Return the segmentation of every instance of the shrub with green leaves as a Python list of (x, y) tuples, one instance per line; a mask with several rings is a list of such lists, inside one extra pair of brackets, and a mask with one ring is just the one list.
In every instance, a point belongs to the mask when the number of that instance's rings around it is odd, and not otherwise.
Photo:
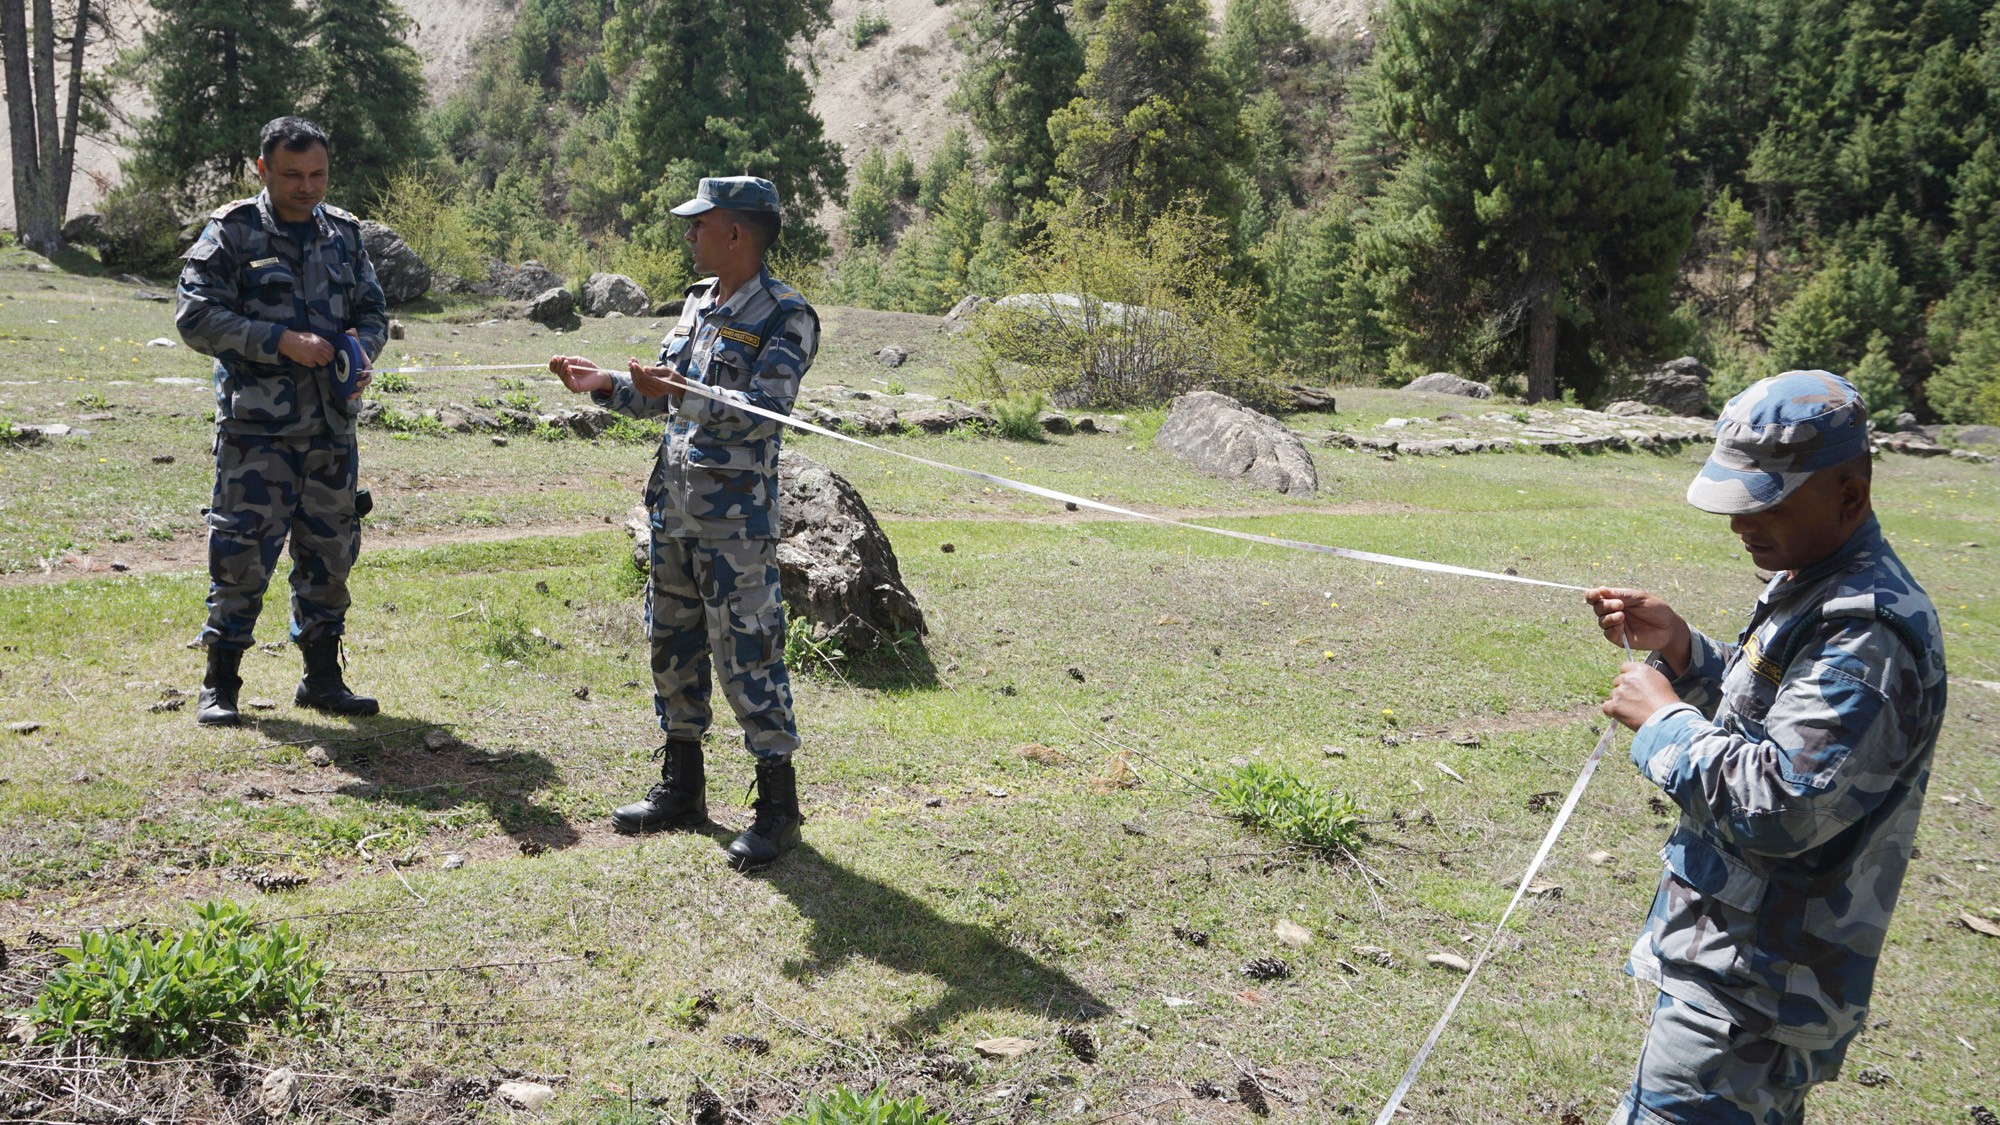
[(947, 1125), (949, 1119), (946, 1114), (931, 1110), (920, 1095), (896, 1099), (879, 1087), (864, 1097), (841, 1085), (826, 1095), (810, 1097), (803, 1111), (781, 1118), (778, 1125)]
[(282, 923), (260, 927), (234, 903), (216, 902), (196, 907), (196, 923), (181, 931), (100, 930), (83, 933), (77, 946), (57, 950), (69, 964), (51, 974), (33, 1008), (19, 1014), (36, 1025), (38, 1042), (92, 1041), (104, 1050), (154, 1059), (205, 1050), (218, 1040), (240, 1039), (248, 1025), (267, 1021), (285, 1032), (303, 1027), (329, 1007), (314, 995), (328, 968), (310, 955), (305, 940)]
[(863, 48), (890, 31), (891, 24), (885, 13), (879, 10), (860, 13), (857, 18), (851, 32), (852, 45), (858, 49)]
[(837, 674), (839, 666), (847, 661), (848, 655), (836, 637), (816, 638), (813, 624), (807, 617), (797, 616), (789, 619), (786, 632), (784, 659), (787, 671), (804, 675), (832, 672)]
[(415, 385), (408, 375), (393, 370), (376, 375), (372, 381), (372, 387), (383, 393), (412, 393), (415, 389)]
[(991, 409), (997, 422), (996, 429), (999, 436), (1011, 440), (1029, 442), (1045, 441), (1045, 434), (1040, 422), (1040, 416), (1047, 408), (1046, 396), (1036, 393), (1010, 396), (991, 402)]
[(1347, 794), (1310, 785), (1283, 766), (1254, 761), (1235, 767), (1216, 792), (1216, 800), (1225, 812), (1246, 824), (1302, 846), (1325, 850), (1356, 848), (1360, 842), (1360, 810)]

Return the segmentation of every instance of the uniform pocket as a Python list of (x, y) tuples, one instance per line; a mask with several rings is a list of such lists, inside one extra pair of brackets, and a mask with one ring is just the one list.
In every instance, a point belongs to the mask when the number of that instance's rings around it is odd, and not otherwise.
[(294, 315), (297, 284), (297, 278), (289, 266), (279, 260), (246, 266), (240, 284), (240, 294), (245, 306), (245, 314), (257, 319), (289, 323)]
[(298, 376), (284, 369), (270, 368), (248, 373), (225, 366), (222, 381), (222, 397), (226, 421), (266, 423), (279, 423), (297, 420), (300, 415)]
[(783, 603), (778, 588), (774, 586), (749, 590), (740, 590), (729, 597), (729, 632), (723, 664), (732, 675), (769, 667), (783, 652), (785, 624)]
[(1768, 879), (1685, 828), (1676, 831), (1661, 851), (1668, 872), (1661, 891), (1667, 901), (1664, 922), (1656, 935), (1661, 960), (1696, 969), (1715, 980), (1726, 983), (1743, 978), (1748, 972), (1757, 933), (1759, 914), (1768, 886)]
[(1834, 1080), (1839, 1074), (1844, 1063), (1845, 1046), (1815, 1050), (1780, 1043), (1770, 1071), (1770, 1082), (1774, 1088), (1789, 1090), (1805, 1090), (1818, 1084)]

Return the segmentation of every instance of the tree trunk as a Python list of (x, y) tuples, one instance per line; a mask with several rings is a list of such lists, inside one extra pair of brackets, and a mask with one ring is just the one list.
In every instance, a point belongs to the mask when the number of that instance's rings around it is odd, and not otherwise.
[(1530, 281), (1530, 297), (1529, 366), (1526, 396), (1529, 402), (1538, 402), (1556, 397), (1555, 358), (1557, 337), (1556, 300), (1557, 282), (1549, 273), (1539, 273)]
[(87, 36), (90, 24), (91, 0), (77, 0), (74, 32), (70, 42), (70, 68), (61, 141), (51, 179), (50, 195), (58, 203), (58, 218), (66, 218), (72, 181), (83, 80)]
[(52, 252), (60, 247), (60, 221), (46, 196), (47, 188), (39, 146), (27, 24), (24, 0), (0, 0), (0, 51), (8, 116), (17, 231), (23, 244), (39, 252)]

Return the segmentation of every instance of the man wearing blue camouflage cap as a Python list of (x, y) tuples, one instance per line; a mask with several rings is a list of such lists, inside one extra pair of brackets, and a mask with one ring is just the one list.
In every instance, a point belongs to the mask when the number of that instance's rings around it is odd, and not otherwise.
[(646, 607), (657, 716), (664, 733), (662, 779), (640, 801), (613, 810), (613, 828), (625, 834), (707, 825), (702, 739), (710, 723), (711, 655), (756, 764), (755, 821), (727, 847), (731, 862), (744, 871), (767, 865), (799, 845), (802, 819), (792, 758), (799, 745), (784, 654), (786, 619), (775, 552), (780, 531), (777, 472), (782, 424), (738, 407), (788, 415), (818, 344), (818, 315), (799, 293), (770, 274), (762, 259), (781, 229), (778, 193), (768, 180), (743, 176), (701, 179), (697, 196), (672, 212), (689, 220), (687, 235), (697, 271), (714, 275), (689, 288), (680, 318), (651, 366), (629, 359), (626, 374), (600, 370), (582, 357), (556, 356), (549, 366), (571, 389), (632, 417), (670, 419), (645, 496), (653, 525)]
[(1807, 1090), (1835, 1077), (1864, 1020), (1887, 927), (1908, 864), (1947, 694), (1942, 639), (1934, 606), (1885, 540), (1871, 508), (1872, 462), (1864, 402), (1851, 383), (1825, 371), (1795, 371), (1761, 381), (1729, 401), (1717, 424), (1715, 449), (1686, 494), (1695, 507), (1724, 516), (1756, 565), (1775, 573), (1734, 645), (1705, 637), (1657, 596), (1641, 590), (1595, 589), (1586, 595), (1608, 640), (1652, 649), (1648, 661), (1623, 665), (1603, 711), (1636, 732), (1630, 754), (1641, 773), (1679, 804), (1681, 819), (1662, 851), (1666, 870), (1626, 970), (1660, 989), (1634, 1082), (1612, 1119), (1615, 1125), (1788, 1125), (1802, 1121)]

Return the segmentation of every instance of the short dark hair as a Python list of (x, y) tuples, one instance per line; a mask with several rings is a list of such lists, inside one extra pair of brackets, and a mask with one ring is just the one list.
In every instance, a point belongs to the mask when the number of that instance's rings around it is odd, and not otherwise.
[(760, 255), (766, 253), (775, 242), (782, 228), (781, 215), (766, 211), (732, 211), (728, 213), (731, 220), (748, 231)]
[(290, 152), (304, 152), (316, 144), (330, 150), (330, 142), (326, 132), (310, 120), (297, 116), (284, 116), (270, 121), (262, 128), (260, 138), (260, 156), (268, 159), (277, 148), (281, 147)]

